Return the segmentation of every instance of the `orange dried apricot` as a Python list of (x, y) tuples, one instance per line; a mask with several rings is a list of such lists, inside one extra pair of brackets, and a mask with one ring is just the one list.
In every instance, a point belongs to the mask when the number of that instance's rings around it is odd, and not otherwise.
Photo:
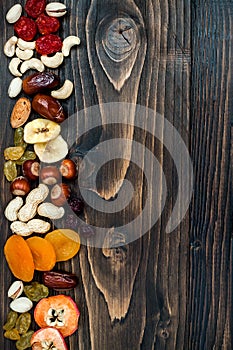
[(49, 241), (53, 246), (56, 253), (56, 260), (57, 262), (62, 261), (66, 261), (74, 257), (78, 252), (80, 248), (80, 237), (78, 233), (73, 230), (69, 229), (58, 229), (48, 233), (45, 237), (45, 239)]
[(36, 270), (43, 271), (47, 271), (51, 270), (54, 266), (56, 262), (56, 256), (55, 251), (51, 243), (43, 238), (35, 236), (27, 239), (26, 241), (31, 251), (33, 257), (35, 268)]
[(35, 268), (32, 254), (30, 248), (22, 236), (12, 235), (6, 242), (4, 248), (4, 252), (7, 262), (12, 273), (16, 278), (25, 282), (30, 282), (33, 278)]

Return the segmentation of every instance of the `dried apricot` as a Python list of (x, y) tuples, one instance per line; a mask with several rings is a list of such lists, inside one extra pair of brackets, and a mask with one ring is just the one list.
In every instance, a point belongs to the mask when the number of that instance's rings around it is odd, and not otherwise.
[(80, 237), (78, 233), (73, 230), (69, 229), (58, 229), (48, 233), (45, 237), (45, 239), (49, 241), (53, 246), (56, 253), (56, 260), (57, 262), (62, 261), (66, 261), (74, 257), (78, 252), (80, 248)]
[(43, 271), (47, 271), (51, 270), (54, 266), (56, 262), (56, 256), (55, 251), (52, 244), (47, 240), (43, 238), (35, 236), (36, 237), (31, 237), (26, 240), (26, 242), (28, 245), (31, 251), (33, 257), (35, 268), (36, 270)]
[(15, 277), (23, 281), (28, 282), (33, 279), (34, 272), (34, 268), (35, 268), (32, 254), (30, 249), (28, 245), (23, 238), (22, 236), (12, 235), (6, 242), (4, 248), (4, 252), (7, 262), (12, 273)]

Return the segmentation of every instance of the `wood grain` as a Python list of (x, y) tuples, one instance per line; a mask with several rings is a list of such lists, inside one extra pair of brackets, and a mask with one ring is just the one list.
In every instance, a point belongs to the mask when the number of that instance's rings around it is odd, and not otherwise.
[(229, 312), (232, 308), (232, 300), (230, 294), (232, 283), (230, 266), (232, 257), (231, 246), (232, 222), (232, 210), (230, 176), (230, 169), (231, 133), (230, 122), (232, 107), (231, 93), (232, 89), (232, 70), (230, 60), (232, 52), (232, 23), (233, 7), (228, 1), (209, 2), (204, 5), (197, 4), (193, 9), (195, 21), (193, 27), (193, 49), (195, 53), (198, 49), (199, 54), (194, 56), (192, 77), (194, 84), (192, 103), (195, 107), (192, 118), (192, 155), (195, 166), (195, 175), (196, 179), (191, 214), (192, 223), (190, 235), (191, 242), (190, 271), (190, 329), (189, 345), (194, 349), (202, 348), (207, 349), (217, 348), (230, 349), (232, 345), (232, 332)]
[[(81, 311), (79, 331), (66, 340), (70, 350), (122, 350), (164, 350), (191, 350), (232, 349), (233, 328), (232, 323), (232, 187), (233, 125), (232, 112), (233, 108), (232, 57), (233, 53), (232, 36), (233, 5), (228, 1), (153, 0), (73, 0), (65, 2), (69, 8), (69, 15), (62, 20), (61, 36), (80, 35), (81, 46), (73, 49), (70, 56), (57, 72), (63, 80), (68, 78), (75, 82), (75, 91), (69, 100), (63, 102), (64, 108), (75, 118), (67, 131), (66, 137), (73, 140), (82, 120), (80, 111), (92, 106), (108, 102), (129, 102), (150, 108), (166, 118), (179, 132), (190, 151), (194, 169), (194, 188), (191, 206), (181, 224), (171, 233), (166, 233), (166, 227), (177, 198), (178, 188), (185, 176), (178, 179), (174, 161), (164, 144), (151, 135), (159, 126), (156, 117), (150, 134), (130, 125), (106, 125), (109, 116), (101, 106), (97, 115), (101, 127), (85, 134), (75, 144), (72, 152), (86, 152), (103, 141), (117, 137), (137, 141), (150, 150), (157, 158), (166, 178), (167, 196), (165, 207), (158, 222), (145, 235), (133, 242), (119, 247), (95, 248), (83, 245), (78, 256), (66, 263), (60, 263), (58, 267), (75, 272), (79, 277), (79, 287), (69, 294), (75, 298)], [(107, 215), (86, 206), (85, 217), (87, 222), (100, 227), (104, 226), (109, 228), (103, 242), (126, 239), (118, 227), (127, 223), (140, 214), (146, 202), (152, 203), (152, 197), (143, 171), (147, 165), (148, 160), (144, 151), (141, 155), (141, 168), (126, 159), (132, 156), (131, 146), (122, 151), (122, 159), (116, 159), (103, 167), (98, 175), (96, 196), (109, 200), (120, 194), (122, 189), (119, 180), (128, 179), (135, 189), (135, 194), (129, 205), (121, 212)], [(13, 279), (3, 256), (3, 245), (10, 234), (8, 222), (4, 218), (4, 208), (10, 199), (9, 184), (4, 180), (2, 166), (0, 170), (1, 186), (0, 222), (2, 233), (0, 256), (3, 268), (0, 275), (1, 291), (1, 329), (9, 309), (6, 290)], [(2, 150), (14, 140), (8, 117), (14, 103), (6, 94), (11, 77), (8, 68), (9, 61), (1, 52), (0, 86), (1, 98), (1, 120), (0, 139)], [(6, 24), (4, 17), (7, 10), (15, 2), (3, 0), (0, 16), (1, 48), (13, 32), (12, 27)], [(0, 345), (5, 350), (15, 349), (14, 344), (4, 338), (0, 331)], [(135, 115), (132, 109), (124, 118), (134, 123)], [(162, 182), (158, 181), (158, 192), (161, 199), (163, 194)], [(142, 231), (142, 221), (134, 230)], [(87, 129), (91, 122), (86, 116), (85, 123)], [(156, 172), (151, 166), (151, 176)], [(162, 205), (158, 199), (158, 208)]]

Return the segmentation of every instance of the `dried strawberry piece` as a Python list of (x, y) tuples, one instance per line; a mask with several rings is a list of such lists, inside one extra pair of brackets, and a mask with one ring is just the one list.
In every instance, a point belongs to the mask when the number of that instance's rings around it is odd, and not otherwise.
[(19, 20), (14, 24), (14, 30), (18, 37), (26, 41), (29, 41), (33, 40), (33, 39), (37, 33), (37, 26), (35, 22), (31, 19), (27, 17), (23, 16), (21, 16)]
[(25, 10), (29, 16), (33, 18), (37, 18), (38, 16), (44, 12), (46, 5), (46, 0), (27, 0), (25, 7)]
[(57, 32), (60, 26), (60, 23), (58, 19), (54, 17), (46, 16), (45, 14), (41, 14), (37, 19), (36, 22), (39, 32), (44, 35)]
[(39, 54), (43, 55), (47, 55), (55, 53), (61, 51), (62, 46), (62, 42), (59, 36), (52, 34), (48, 34), (41, 37), (36, 40), (36, 50)]

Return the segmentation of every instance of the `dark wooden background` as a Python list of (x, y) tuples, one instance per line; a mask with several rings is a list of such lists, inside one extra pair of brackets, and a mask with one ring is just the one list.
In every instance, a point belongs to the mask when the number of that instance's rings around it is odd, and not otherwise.
[[(233, 1), (171, 0), (71, 0), (66, 2), (70, 13), (62, 21), (61, 35), (78, 34), (82, 42), (81, 46), (75, 50), (58, 71), (62, 79), (68, 78), (75, 81), (75, 94), (64, 104), (70, 115), (76, 111), (102, 102), (121, 101), (135, 103), (149, 107), (164, 115), (178, 130), (189, 148), (194, 168), (194, 191), (190, 208), (184, 220), (172, 234), (165, 234), (165, 228), (177, 194), (177, 188), (172, 161), (159, 142), (141, 131), (115, 127), (111, 130), (102, 129), (97, 137), (103, 141), (109, 134), (129, 137), (138, 140), (156, 154), (165, 172), (171, 200), (167, 202), (160, 219), (150, 232), (126, 247), (126, 259), (121, 262), (122, 250), (114, 251), (108, 260), (100, 249), (82, 246), (79, 256), (62, 266), (77, 273), (80, 277), (80, 283), (74, 295), (81, 312), (79, 331), (69, 339), (70, 350), (85, 350), (188, 349), (192, 350), (233, 349), (232, 274), (232, 166), (233, 61)], [(107, 199), (117, 192), (117, 179), (126, 176), (137, 189), (135, 198), (123, 217), (140, 214), (147, 191), (142, 171), (126, 161), (116, 162), (105, 167), (98, 193)], [(15, 102), (6, 95), (11, 76), (8, 70), (9, 60), (3, 54), (3, 44), (13, 33), (13, 28), (4, 21), (5, 12), (16, 2), (2, 0), (0, 17), (1, 53), (0, 87), (1, 91), (1, 116), (0, 139), (2, 150), (12, 142), (13, 136), (9, 121), (9, 114)], [(2, 174), (3, 162), (1, 162), (1, 206), (0, 210), (1, 240), (0, 258), (2, 267), (0, 276), (1, 294), (1, 330), (8, 311), (7, 290), (12, 279), (3, 256), (3, 245), (9, 235), (9, 225), (3, 216), (4, 207), (10, 198), (9, 187)], [(108, 39), (118, 44), (118, 54), (124, 55), (121, 36), (125, 35), (132, 50), (131, 55), (116, 66), (112, 59), (103, 55), (104, 63), (100, 64), (97, 53), (106, 40), (106, 28), (100, 24), (103, 19), (109, 24), (114, 25), (116, 18), (122, 18), (119, 33)], [(86, 217), (97, 225), (103, 223), (104, 217), (87, 209)], [(0, 331), (0, 347), (5, 350), (14, 349), (13, 343), (4, 339)], [(110, 224), (117, 226), (117, 215)], [(103, 122), (109, 117), (102, 113)], [(126, 71), (130, 77), (124, 82)], [(88, 144), (88, 136), (82, 141)]]

